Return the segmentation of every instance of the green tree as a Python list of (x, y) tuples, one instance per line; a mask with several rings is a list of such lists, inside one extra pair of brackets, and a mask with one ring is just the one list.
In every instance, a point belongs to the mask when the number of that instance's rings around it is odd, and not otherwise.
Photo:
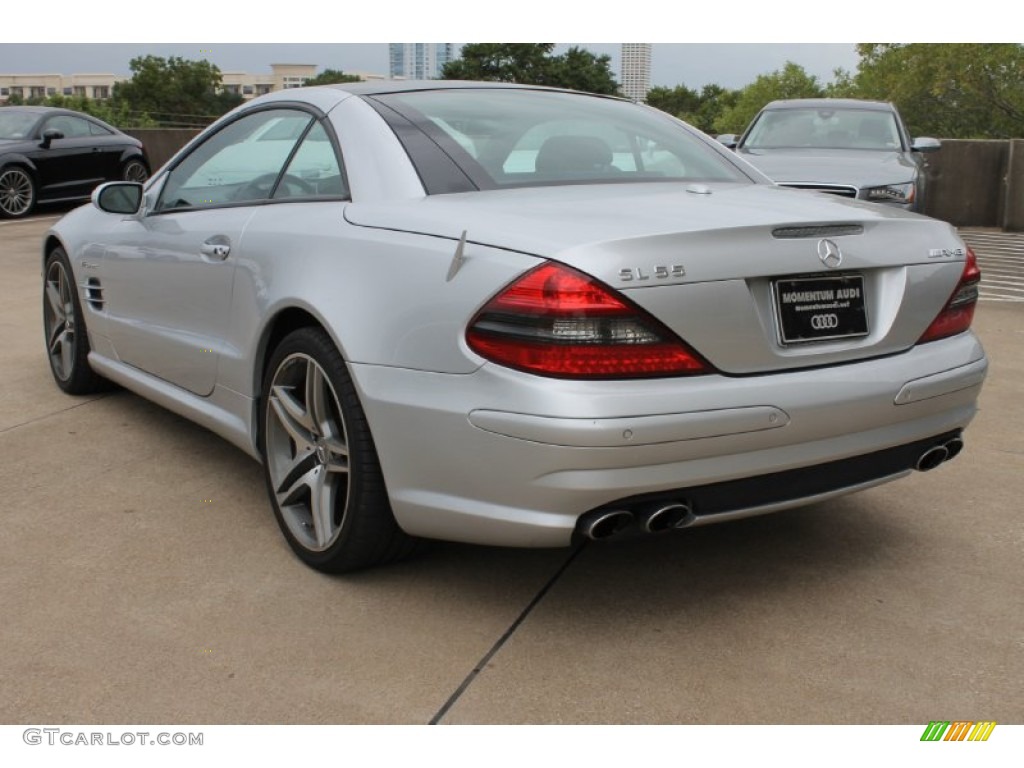
[(344, 73), (342, 70), (337, 70), (328, 68), (311, 79), (307, 79), (304, 83), (305, 86), (314, 86), (344, 83), (361, 82), (362, 78), (358, 76)]
[(570, 47), (566, 53), (556, 56), (552, 54), (554, 47), (552, 43), (528, 44), (504, 44), (482, 43), (463, 46), (459, 59), (447, 62), (441, 75), (445, 79), (474, 80), (509, 82), (566, 88), (602, 94), (616, 94), (619, 86), (610, 68), (610, 57), (606, 55), (599, 56), (579, 47)]
[(222, 79), (219, 68), (205, 60), (193, 61), (177, 57), (164, 58), (149, 55), (133, 58), (130, 63), (132, 79), (115, 84), (113, 91), (114, 106), (126, 105), (130, 112), (147, 113), (165, 125), (204, 126), (242, 102), (240, 95), (223, 92), (220, 88)]
[(695, 91), (681, 84), (672, 88), (657, 86), (649, 89), (645, 102), (649, 105), (681, 119), (686, 119), (685, 116), (696, 112), (701, 104), (700, 95)]
[(131, 112), (125, 104), (116, 105), (110, 100), (92, 100), (83, 96), (65, 96), (59, 93), (48, 97), (32, 97), (25, 99), (19, 94), (11, 97), (6, 104), (13, 106), (46, 106), (67, 109), (91, 115), (111, 125), (121, 129), (130, 128), (143, 128), (156, 127), (157, 123), (148, 114)]
[(529, 43), (501, 44), (493, 43), (475, 43), (463, 46), (459, 58), (446, 63), (442, 72), (442, 79), (475, 80), (548, 85), (547, 78), (549, 57), (554, 48), (554, 43), (533, 44)]
[(714, 120), (714, 129), (719, 133), (741, 133), (763, 107), (772, 100), (823, 97), (826, 93), (815, 76), (807, 74), (803, 67), (792, 62), (786, 62), (784, 67), (769, 74), (758, 76), (755, 81), (739, 91), (734, 104), (723, 111), (719, 117)]
[(1024, 45), (1014, 43), (954, 44), (891, 44), (865, 43), (857, 46), (860, 61), (855, 75), (847, 79), (845, 96), (890, 101), (897, 105), (912, 133), (949, 138), (1007, 138), (1024, 136)]
[(737, 93), (716, 84), (705, 84), (699, 93), (682, 85), (673, 88), (659, 87), (652, 88), (648, 93), (646, 103), (681, 119), (707, 133), (713, 132), (715, 122), (724, 111), (735, 104)]

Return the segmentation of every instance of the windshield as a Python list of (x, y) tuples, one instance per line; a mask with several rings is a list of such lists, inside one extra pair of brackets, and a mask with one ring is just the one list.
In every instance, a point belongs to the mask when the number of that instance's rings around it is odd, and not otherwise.
[(742, 143), (742, 147), (748, 149), (797, 148), (864, 149), (871, 150), (900, 150), (902, 146), (895, 116), (892, 112), (849, 108), (799, 108), (767, 110), (762, 112)]
[[(560, 92), (504, 89), (455, 89), (391, 94), (375, 97), (429, 134), (478, 189), (539, 185), (652, 181), (710, 181), (751, 182), (739, 169), (690, 132), (662, 114), (624, 101)], [(411, 158), (421, 176), (430, 173), (430, 162), (407, 143)]]
[(29, 112), (25, 112), (3, 107), (0, 111), (0, 140), (26, 139), (39, 118), (37, 114)]

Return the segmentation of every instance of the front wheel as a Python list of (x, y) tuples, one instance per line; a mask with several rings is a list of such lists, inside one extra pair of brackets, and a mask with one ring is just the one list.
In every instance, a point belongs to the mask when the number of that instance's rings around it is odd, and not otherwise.
[(55, 248), (47, 257), (44, 267), (43, 306), (43, 324), (49, 364), (54, 378), (59, 387), (69, 394), (87, 394), (99, 391), (106, 387), (107, 382), (92, 370), (88, 362), (89, 344), (84, 318), (69, 261), (62, 248)]
[(413, 550), (416, 541), (400, 530), (392, 514), (373, 439), (343, 358), (327, 334), (319, 328), (306, 327), (289, 334), (274, 351), (264, 377), (260, 414), (260, 444), (267, 488), (280, 528), (295, 553), (307, 564), (318, 570), (335, 573), (356, 570), (401, 558)]
[(35, 183), (29, 172), (20, 166), (8, 166), (0, 169), (0, 216), (10, 218), (19, 218), (24, 217), (31, 213), (35, 206), (37, 193)]

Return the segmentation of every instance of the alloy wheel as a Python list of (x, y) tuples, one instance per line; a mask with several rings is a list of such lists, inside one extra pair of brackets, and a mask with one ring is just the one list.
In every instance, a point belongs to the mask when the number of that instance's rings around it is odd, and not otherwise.
[(270, 483), (284, 522), (297, 542), (310, 552), (323, 552), (338, 540), (349, 505), (349, 450), (343, 413), (335, 390), (324, 370), (316, 360), (304, 353), (295, 353), (284, 359), (276, 370), (268, 394), (266, 420), (266, 457)]
[(143, 183), (148, 179), (149, 174), (145, 166), (140, 161), (131, 161), (124, 167), (123, 174), (123, 180), (130, 182)]
[(28, 173), (19, 168), (9, 168), (0, 173), (0, 211), (8, 216), (15, 217), (26, 215), (34, 204), (34, 189), (32, 180)]
[(75, 356), (75, 316), (71, 282), (63, 265), (60, 260), (53, 260), (47, 271), (45, 283), (44, 324), (48, 354), (55, 374), (63, 381), (70, 379), (74, 370)]

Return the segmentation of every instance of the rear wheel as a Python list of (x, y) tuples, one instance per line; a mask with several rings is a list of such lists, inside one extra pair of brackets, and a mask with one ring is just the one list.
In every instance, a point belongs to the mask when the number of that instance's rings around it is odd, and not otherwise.
[(131, 182), (144, 183), (149, 177), (149, 172), (145, 164), (136, 158), (125, 163), (122, 170), (122, 180)]
[(392, 514), (372, 437), (344, 360), (325, 331), (309, 326), (295, 331), (283, 340), (272, 355), (264, 378), (260, 417), (260, 437), (266, 483), (279, 525), (292, 549), (307, 564), (324, 572), (344, 572), (380, 564), (405, 556), (414, 549), (416, 541), (400, 530)]
[(10, 218), (19, 218), (29, 215), (35, 206), (37, 193), (35, 183), (30, 173), (20, 166), (6, 166), (0, 170), (0, 216)]
[(57, 247), (47, 257), (44, 268), (43, 313), (43, 323), (48, 359), (53, 377), (62, 390), (70, 394), (88, 394), (104, 389), (107, 385), (106, 380), (96, 374), (88, 364), (89, 343), (83, 315), (67, 257), (63, 249)]

